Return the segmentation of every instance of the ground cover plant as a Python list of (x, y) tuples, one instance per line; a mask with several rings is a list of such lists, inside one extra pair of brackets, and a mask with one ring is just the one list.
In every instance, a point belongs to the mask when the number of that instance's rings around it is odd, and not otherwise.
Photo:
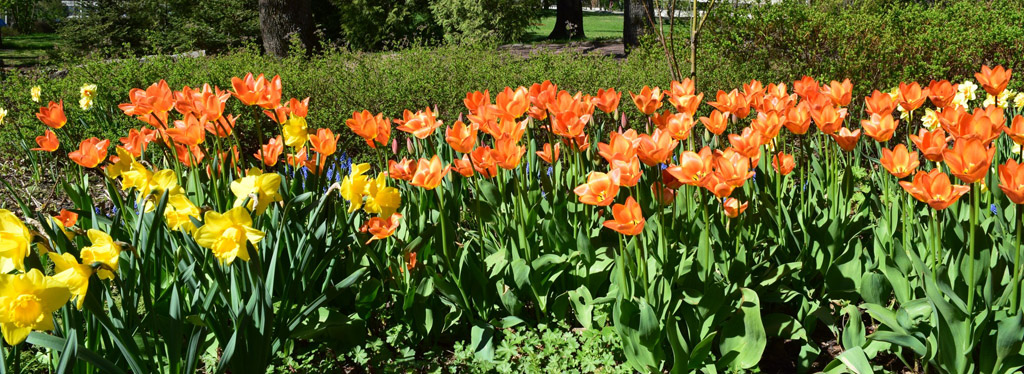
[[(54, 369), (97, 372), (265, 371), (303, 343), (336, 341), (343, 348), (385, 333), (403, 357), (416, 358), (422, 350), (460, 340), (455, 366), (471, 355), (494, 370), (538, 368), (521, 351), (544, 349), (517, 346), (516, 331), (560, 323), (584, 331), (612, 331), (623, 356), (588, 354), (577, 370), (602, 370), (613, 362), (641, 372), (725, 372), (759, 370), (782, 357), (792, 371), (871, 372), (877, 369), (949, 373), (1008, 373), (1024, 366), (1021, 304), (1024, 96), (1007, 89), (1013, 71), (984, 65), (971, 81), (905, 82), (856, 98), (852, 81), (751, 82), (705, 99), (689, 80), (632, 91), (604, 88), (591, 93), (564, 91), (552, 82), (465, 93), (462, 109), (411, 108), (395, 119), (365, 109), (352, 112), (341, 129), (361, 139), (367, 162), (353, 162), (338, 151), (339, 133), (307, 120), (311, 100), (282, 96), (287, 80), (253, 74), (232, 78), (230, 90), (208, 85), (174, 90), (163, 80), (130, 91), (117, 107), (97, 100), (96, 87), (84, 86), (73, 100), (97, 116), (129, 116), (137, 126), (116, 139), (69, 140), (80, 128), (57, 97), (34, 114), (48, 128), (34, 137), (33, 161), (69, 160), (73, 166), (57, 177), (72, 205), (40, 210), (25, 202), (31, 198), (3, 181), (20, 211), (0, 210), (0, 326), (5, 340), (4, 367), (19, 370), (19, 351), (30, 345), (46, 351)], [(821, 349), (822, 335), (836, 340), (836, 353)], [(257, 139), (258, 149), (243, 152), (243, 136)]]

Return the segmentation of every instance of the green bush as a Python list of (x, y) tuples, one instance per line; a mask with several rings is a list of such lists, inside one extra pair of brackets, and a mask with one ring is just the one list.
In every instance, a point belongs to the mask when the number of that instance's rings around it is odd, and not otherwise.
[(343, 44), (355, 50), (371, 50), (394, 49), (412, 46), (436, 44), (441, 36), (441, 29), (434, 21), (430, 11), (429, 0), (412, 0), (400, 2), (385, 0), (330, 0), (337, 9), (336, 16), (331, 23), (336, 23), (339, 28)]
[(451, 43), (476, 43), (489, 41), (504, 42), (511, 42), (521, 40), (526, 34), (531, 23), (539, 19), (541, 7), (540, 1), (536, 0), (434, 0), (431, 5), (431, 9), (437, 22), (444, 31), (445, 41)]

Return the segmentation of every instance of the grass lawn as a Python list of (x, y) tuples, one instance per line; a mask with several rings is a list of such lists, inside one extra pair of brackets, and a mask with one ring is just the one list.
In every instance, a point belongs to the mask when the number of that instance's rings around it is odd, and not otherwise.
[[(623, 16), (619, 14), (588, 12), (584, 12), (583, 25), (585, 35), (588, 40), (603, 39), (616, 39), (622, 37), (623, 29)], [(541, 20), (530, 28), (526, 39), (533, 42), (542, 41), (548, 36), (553, 29), (556, 19), (556, 12), (553, 10), (544, 10)], [(669, 29), (666, 23), (662, 28), (667, 31)], [(677, 25), (677, 31), (681, 29)]]
[(49, 58), (48, 52), (53, 50), (59, 38), (56, 34), (51, 34), (37, 33), (3, 37), (3, 44), (0, 48), (0, 58), (3, 59), (5, 66), (12, 67), (25, 67), (46, 64)]

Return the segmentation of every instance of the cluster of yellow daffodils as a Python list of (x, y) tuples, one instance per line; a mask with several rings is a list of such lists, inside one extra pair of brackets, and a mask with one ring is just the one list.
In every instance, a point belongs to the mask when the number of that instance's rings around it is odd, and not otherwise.
[(401, 193), (397, 188), (387, 186), (388, 177), (386, 173), (381, 173), (373, 179), (364, 174), (371, 169), (368, 163), (352, 165), (351, 173), (343, 179), (340, 190), (341, 196), (350, 203), (348, 212), (353, 213), (362, 207), (366, 213), (377, 214), (381, 217), (390, 217), (401, 206)]
[(232, 182), (230, 188), (236, 199), (234, 203), (234, 207), (239, 207), (245, 204), (245, 207), (257, 215), (263, 214), (269, 205), (275, 202), (283, 201), (281, 195), (278, 193), (281, 182), (281, 178), (280, 174), (274, 173), (264, 173), (260, 170), (256, 168), (251, 168), (246, 172), (246, 176)]
[(146, 211), (150, 212), (157, 207), (151, 197), (159, 198), (164, 192), (168, 192), (168, 202), (164, 212), (164, 217), (167, 224), (172, 230), (192, 233), (196, 228), (192, 222), (191, 218), (199, 219), (200, 213), (199, 208), (189, 200), (184, 191), (179, 185), (177, 177), (174, 171), (168, 169), (152, 172), (136, 160), (134, 156), (122, 147), (118, 147), (116, 151), (118, 155), (118, 160), (106, 168), (107, 175), (111, 178), (121, 178), (121, 184), (122, 190), (137, 190), (146, 201)]

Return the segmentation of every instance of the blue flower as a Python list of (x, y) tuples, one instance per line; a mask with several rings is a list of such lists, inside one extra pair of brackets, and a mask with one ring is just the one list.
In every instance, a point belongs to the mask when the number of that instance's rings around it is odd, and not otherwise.
[(660, 163), (659, 166), (661, 170), (663, 170), (667, 169), (668, 165), (664, 163)]
[(998, 209), (996, 204), (991, 204), (990, 209), (993, 215), (996, 215), (998, 211)]
[(553, 167), (551, 166), (550, 165), (547, 169), (547, 176), (551, 176), (551, 175), (553, 172)]

